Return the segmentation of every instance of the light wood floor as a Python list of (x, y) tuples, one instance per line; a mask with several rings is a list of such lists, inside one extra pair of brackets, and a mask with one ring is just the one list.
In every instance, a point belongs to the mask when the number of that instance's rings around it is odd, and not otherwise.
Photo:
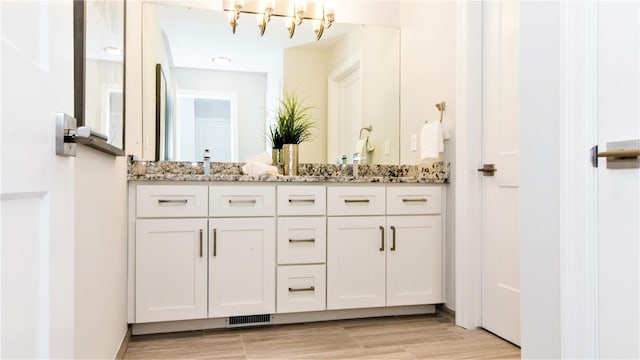
[(357, 358), (378, 359), (493, 359), (520, 358), (520, 349), (484, 330), (465, 330), (454, 325), (451, 319), (442, 315), (426, 315), (347, 320), (300, 324), (188, 332), (184, 333), (134, 336), (125, 354), (125, 359), (294, 359), (353, 359)]

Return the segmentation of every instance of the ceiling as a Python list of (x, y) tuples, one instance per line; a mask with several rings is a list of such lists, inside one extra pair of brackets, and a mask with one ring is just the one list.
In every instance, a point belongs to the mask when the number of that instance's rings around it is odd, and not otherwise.
[[(280, 63), (284, 48), (304, 46), (317, 48), (330, 47), (341, 36), (357, 25), (342, 24), (334, 23), (332, 27), (325, 30), (322, 40), (316, 41), (311, 22), (306, 20), (296, 30), (293, 38), (289, 40), (289, 35), (284, 23), (284, 18), (273, 16), (262, 38), (259, 34), (255, 14), (241, 14), (235, 35), (233, 34), (228, 21), (228, 15), (222, 11), (190, 7), (159, 5), (155, 4), (159, 24), (164, 34), (169, 50), (172, 66), (181, 67), (235, 71), (268, 72), (276, 64)], [(225, 65), (218, 65), (211, 60), (216, 56), (224, 56), (232, 59), (232, 63)]]

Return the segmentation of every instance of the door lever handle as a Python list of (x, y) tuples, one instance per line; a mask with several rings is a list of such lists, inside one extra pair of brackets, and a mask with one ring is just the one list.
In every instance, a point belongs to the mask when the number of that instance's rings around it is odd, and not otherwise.
[(494, 176), (494, 174), (497, 170), (494, 165), (495, 164), (484, 164), (482, 168), (478, 169), (478, 171), (483, 173), (484, 176)]

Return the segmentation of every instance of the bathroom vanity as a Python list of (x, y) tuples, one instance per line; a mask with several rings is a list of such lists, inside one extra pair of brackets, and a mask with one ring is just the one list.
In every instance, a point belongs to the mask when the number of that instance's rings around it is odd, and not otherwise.
[(443, 302), (443, 249), (447, 164), (437, 163), (428, 168), (392, 166), (364, 166), (359, 179), (343, 174), (340, 167), (331, 165), (313, 166), (302, 170), (304, 176), (241, 176), (232, 165), (214, 169), (211, 176), (198, 175), (199, 169), (188, 163), (160, 163), (147, 164), (145, 174), (129, 176), (129, 319), (135, 334), (248, 325), (302, 322), (334, 319), (435, 312), (435, 305)]

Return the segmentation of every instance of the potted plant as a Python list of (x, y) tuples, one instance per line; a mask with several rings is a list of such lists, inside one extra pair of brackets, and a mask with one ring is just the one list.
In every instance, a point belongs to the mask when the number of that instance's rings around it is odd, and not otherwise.
[(312, 109), (303, 105), (303, 101), (298, 98), (295, 93), (290, 93), (285, 91), (283, 97), (280, 101), (277, 113), (276, 125), (282, 140), (283, 148), (284, 170), (285, 175), (298, 175), (298, 145), (303, 142), (312, 138), (312, 129), (315, 125), (309, 112)]
[(267, 134), (272, 146), (272, 164), (277, 165), (283, 164), (283, 139), (281, 134), (277, 123), (271, 125)]

